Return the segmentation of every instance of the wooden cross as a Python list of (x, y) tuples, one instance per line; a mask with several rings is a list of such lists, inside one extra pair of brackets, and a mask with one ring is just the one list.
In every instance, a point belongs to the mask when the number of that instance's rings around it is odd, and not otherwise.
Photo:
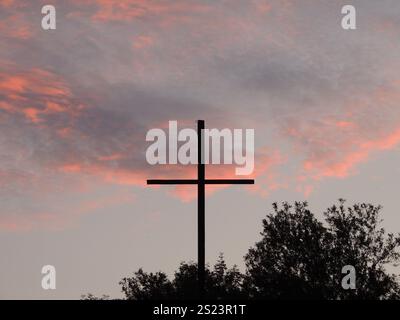
[(152, 185), (197, 185), (198, 216), (198, 291), (200, 297), (204, 297), (205, 291), (205, 185), (210, 184), (214, 185), (239, 184), (254, 184), (254, 179), (206, 179), (205, 176), (205, 164), (204, 164), (202, 151), (203, 147), (202, 135), (205, 125), (204, 120), (197, 120), (198, 128), (197, 127), (198, 144), (198, 160), (197, 167), (198, 175), (197, 179), (153, 179), (147, 180), (147, 184)]

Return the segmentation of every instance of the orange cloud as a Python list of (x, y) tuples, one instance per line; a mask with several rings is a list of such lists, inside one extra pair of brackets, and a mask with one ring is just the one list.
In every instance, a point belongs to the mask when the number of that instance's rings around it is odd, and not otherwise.
[(28, 87), (28, 80), (23, 77), (24, 76), (0, 74), (0, 90), (2, 90), (10, 92), (17, 94), (23, 93)]
[(121, 185), (127, 185), (146, 186), (146, 182), (148, 178), (147, 173), (139, 169), (137, 170), (131, 170), (120, 168), (114, 168), (105, 164), (100, 163), (86, 164), (81, 164), (76, 162), (74, 163), (70, 163), (59, 165), (58, 170), (64, 173), (71, 174), (89, 175), (101, 178), (103, 182)]
[(7, 95), (13, 99), (24, 99), (24, 94), (31, 93), (53, 96), (66, 97), (72, 95), (69, 89), (62, 80), (55, 75), (45, 70), (34, 68), (23, 72), (17, 71), (12, 71), (8, 74), (4, 72), (0, 73), (0, 90), (4, 91)]
[(206, 4), (190, 3), (187, 1), (180, 0), (167, 2), (158, 0), (151, 1), (143, 0), (127, 0), (123, 1), (115, 0), (74, 0), (75, 4), (82, 6), (82, 3), (91, 6), (96, 6), (96, 10), (92, 15), (92, 19), (95, 21), (100, 21), (104, 22), (113, 21), (127, 22), (136, 19), (146, 17), (153, 17), (163, 22), (167, 21), (171, 22), (184, 17), (192, 13), (201, 12), (206, 12), (209, 8)]
[(26, 117), (28, 119), (32, 122), (35, 123), (39, 123), (40, 121), (40, 119), (38, 115), (39, 114), (39, 110), (38, 109), (30, 108), (26, 108), (22, 110), (22, 112)]
[(0, 2), (0, 6), (2, 6), (6, 8), (10, 7), (16, 4), (14, 3), (17, 1), (13, 0), (1, 0)]
[(73, 98), (71, 91), (65, 82), (60, 77), (45, 70), (34, 68), (24, 71), (17, 71), (15, 66), (9, 67), (7, 71), (0, 72), (0, 92), (4, 95), (5, 99), (0, 105), (0, 109), (12, 114), (18, 114), (22, 115), (32, 123), (37, 124), (44, 121), (45, 116), (57, 113), (66, 113), (72, 116), (76, 116), (84, 106), (72, 102)]
[(7, 15), (0, 20), (0, 31), (2, 36), (9, 38), (20, 40), (25, 40), (31, 38), (33, 35), (33, 29), (26, 15), (18, 11), (21, 9), (21, 5), (17, 5), (15, 1), (2, 1), (0, 4), (8, 15)]
[(336, 124), (337, 127), (342, 128), (347, 128), (354, 127), (355, 124), (353, 122), (347, 121), (337, 121)]

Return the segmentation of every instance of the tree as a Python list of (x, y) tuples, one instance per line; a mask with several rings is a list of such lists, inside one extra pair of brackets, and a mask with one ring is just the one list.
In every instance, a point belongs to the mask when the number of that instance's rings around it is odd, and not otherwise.
[[(379, 215), (382, 207), (363, 203), (345, 207), (345, 201), (340, 199), (338, 204), (327, 209), (324, 213), (324, 222), (319, 221), (309, 209), (307, 202), (295, 202), (293, 206), (286, 202), (279, 206), (273, 203), (273, 212), (268, 214), (262, 222), (263, 229), (261, 233), (262, 238), (250, 249), (245, 257), (246, 272), (242, 274), (235, 265), (228, 270), (222, 253), (212, 269), (206, 265), (206, 281), (205, 285), (206, 299), (234, 299), (238, 298), (261, 299), (400, 299), (400, 285), (397, 276), (387, 271), (387, 267), (399, 262), (400, 235), (388, 234), (380, 225), (381, 221)], [(140, 269), (131, 277), (124, 278), (120, 283), (126, 299), (142, 300), (169, 299), (197, 299), (197, 265), (192, 262), (181, 264), (171, 281), (164, 272), (147, 273)], [(342, 281), (345, 276), (342, 272), (344, 266), (353, 266), (355, 273), (355, 288), (342, 288)], [(87, 295), (86, 299), (99, 299), (91, 295)]]
[(174, 293), (174, 289), (172, 284), (168, 278), (165, 273), (161, 272), (153, 273), (146, 273), (140, 268), (134, 275), (133, 277), (128, 278), (124, 278), (118, 283), (122, 286), (122, 291), (127, 299), (134, 300), (156, 300), (169, 299)]
[(107, 295), (103, 295), (100, 297), (98, 297), (90, 293), (89, 293), (85, 295), (81, 295), (81, 300), (109, 300), (110, 298), (111, 297)]
[[(197, 264), (192, 262), (187, 263), (183, 262), (175, 273), (171, 282), (163, 272), (151, 273), (146, 273), (140, 268), (132, 277), (123, 279), (120, 283), (122, 287), (122, 291), (127, 299), (138, 300), (167, 300), (171, 299), (188, 300), (197, 298)], [(206, 281), (205, 286), (206, 296), (211, 299), (224, 299), (228, 298), (233, 299), (244, 297), (241, 288), (243, 276), (235, 265), (230, 270), (227, 267), (222, 254), (220, 254), (219, 259), (212, 270), (206, 265)]]
[(223, 254), (221, 253), (216, 264), (215, 263), (214, 269), (210, 276), (211, 282), (213, 285), (208, 287), (213, 290), (208, 295), (213, 298), (222, 299), (226, 298), (228, 299), (247, 298), (246, 293), (243, 289), (243, 280), (244, 278), (235, 264), (231, 269), (228, 269), (224, 260)]
[[(400, 289), (395, 275), (386, 272), (386, 266), (398, 262), (399, 258), (400, 235), (386, 234), (384, 229), (379, 227), (380, 222), (379, 215), (381, 207), (368, 204), (356, 204), (345, 209), (344, 200), (339, 200), (339, 206), (334, 205), (324, 213), (326, 225), (319, 222), (309, 210), (306, 202), (296, 202), (294, 208), (285, 202), (280, 209), (277, 204), (273, 204), (274, 213), (268, 215), (263, 221), (262, 239), (248, 253), (245, 258), (247, 270), (245, 284), (250, 297), (265, 299), (275, 298), (288, 299), (294, 298), (299, 299), (379, 299), (398, 298), (400, 294)], [(341, 283), (343, 277), (342, 268), (346, 265), (352, 265), (356, 271), (356, 290), (343, 290)]]
[(338, 206), (333, 206), (326, 211), (325, 215), (328, 226), (328, 234), (330, 238), (330, 259), (327, 266), (336, 281), (344, 264), (354, 266), (357, 273), (356, 289), (347, 291), (339, 290), (335, 290), (333, 298), (346, 299), (391, 299), (400, 297), (400, 287), (395, 275), (387, 272), (386, 267), (390, 265), (395, 265), (399, 261), (400, 255), (398, 250), (400, 245), (400, 236), (390, 233), (386, 235), (384, 228), (379, 226), (382, 220), (378, 217), (382, 206), (374, 206), (370, 204), (356, 204), (346, 209), (344, 205), (345, 201), (341, 199)]
[(246, 286), (250, 296), (258, 298), (302, 298), (306, 297), (313, 298), (325, 296), (326, 283), (330, 281), (328, 270), (324, 267), (328, 259), (326, 249), (326, 230), (307, 208), (307, 204), (296, 202), (294, 208), (287, 203), (283, 203), (282, 209), (275, 202), (273, 205), (274, 213), (268, 215), (263, 221), (262, 240), (256, 243), (255, 247), (250, 249), (245, 259), (247, 269)]

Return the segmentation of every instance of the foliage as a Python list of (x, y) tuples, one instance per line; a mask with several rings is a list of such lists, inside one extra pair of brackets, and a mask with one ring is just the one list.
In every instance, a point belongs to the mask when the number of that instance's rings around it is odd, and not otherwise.
[[(286, 202), (280, 205), (273, 203), (273, 212), (269, 213), (262, 222), (263, 229), (261, 233), (262, 238), (249, 250), (244, 259), (246, 269), (243, 275), (235, 265), (228, 270), (222, 253), (213, 268), (206, 266), (206, 281), (205, 285), (206, 299), (235, 299), (239, 298), (260, 299), (400, 299), (400, 285), (396, 276), (386, 270), (390, 266), (396, 266), (400, 258), (400, 235), (387, 234), (380, 225), (381, 221), (379, 217), (381, 207), (363, 203), (345, 207), (345, 201), (340, 199), (338, 204), (327, 209), (324, 213), (324, 222), (319, 221), (309, 209), (307, 202), (295, 202), (293, 206)], [(197, 299), (197, 265), (192, 262), (181, 264), (171, 281), (164, 272), (147, 273), (140, 269), (131, 277), (127, 277), (121, 280), (120, 284), (126, 299), (140, 300), (189, 299)], [(356, 289), (344, 290), (342, 286), (343, 273), (342, 268), (347, 265), (353, 266), (356, 271)]]

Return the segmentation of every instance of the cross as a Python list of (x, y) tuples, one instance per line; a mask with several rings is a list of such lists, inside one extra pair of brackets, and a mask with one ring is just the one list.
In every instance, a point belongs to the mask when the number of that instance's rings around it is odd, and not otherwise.
[(204, 297), (205, 291), (205, 186), (208, 184), (216, 185), (239, 184), (254, 184), (254, 179), (205, 179), (205, 166), (202, 153), (203, 147), (202, 135), (205, 125), (205, 120), (197, 120), (198, 151), (198, 158), (197, 169), (198, 175), (197, 179), (153, 179), (147, 180), (147, 185), (197, 185), (198, 219), (198, 292), (200, 297)]

